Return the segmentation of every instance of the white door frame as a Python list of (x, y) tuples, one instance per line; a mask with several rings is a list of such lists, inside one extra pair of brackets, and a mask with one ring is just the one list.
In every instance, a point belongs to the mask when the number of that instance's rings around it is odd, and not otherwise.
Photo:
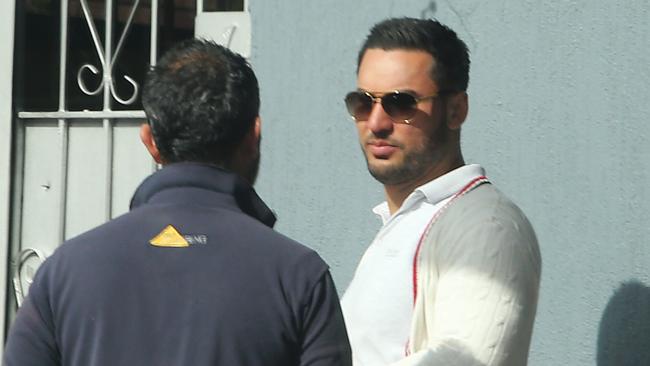
[[(9, 243), (10, 191), (11, 169), (12, 123), (14, 119), (12, 109), (13, 91), (12, 93), (13, 73), (14, 41), (15, 7), (15, 0), (0, 1), (0, 14), (4, 14), (4, 18), (0, 23), (0, 279), (3, 289), (0, 293), (0, 345), (4, 345), (5, 333), (5, 321), (6, 305), (9, 283), (7, 276), (9, 263)], [(0, 346), (0, 357), (1, 359), (4, 347)]]

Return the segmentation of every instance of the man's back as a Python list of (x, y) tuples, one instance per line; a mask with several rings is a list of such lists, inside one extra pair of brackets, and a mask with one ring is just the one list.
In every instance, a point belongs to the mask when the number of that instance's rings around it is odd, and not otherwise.
[(127, 214), (65, 243), (41, 268), (13, 328), (7, 347), (5, 363), (9, 365), (328, 365), (348, 364), (349, 350), (336, 295), (326, 264), (312, 251), (278, 234), (262, 223), (270, 218), (268, 210), (251, 189), (239, 184), (232, 174), (200, 164), (172, 164), (145, 181), (134, 198), (134, 208)]

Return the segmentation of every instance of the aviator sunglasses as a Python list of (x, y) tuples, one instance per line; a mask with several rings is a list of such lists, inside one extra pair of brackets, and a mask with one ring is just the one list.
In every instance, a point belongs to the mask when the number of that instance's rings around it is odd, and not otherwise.
[(364, 121), (368, 119), (374, 105), (374, 103), (380, 103), (385, 112), (390, 116), (393, 121), (398, 122), (410, 123), (410, 119), (417, 113), (417, 103), (424, 100), (436, 98), (439, 94), (417, 97), (410, 93), (397, 91), (389, 92), (379, 96), (366, 91), (352, 91), (345, 96), (345, 103), (349, 114), (357, 121)]

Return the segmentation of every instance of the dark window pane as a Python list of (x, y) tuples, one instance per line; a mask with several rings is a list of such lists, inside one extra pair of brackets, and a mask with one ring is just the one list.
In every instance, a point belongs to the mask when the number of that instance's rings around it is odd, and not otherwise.
[(211, 11), (244, 11), (244, 0), (197, 0), (199, 1), (203, 1), (204, 7), (204, 11), (208, 12)]
[(60, 6), (58, 1), (48, 0), (25, 0), (16, 3), (16, 12), (15, 55), (14, 88), (15, 104), (18, 110), (28, 110), (55, 111), (58, 107), (58, 97), (59, 53)]
[(159, 7), (159, 37), (158, 56), (164, 54), (171, 46), (180, 41), (194, 37), (194, 25), (196, 14), (196, 1), (192, 0), (161, 0)]
[[(21, 10), (17, 8), (18, 20), (23, 36), (17, 31), (16, 48), (17, 73), (15, 78), (17, 110), (38, 111), (49, 111), (58, 109), (59, 78), (60, 0), (25, 0)], [(68, 39), (66, 73), (66, 109), (71, 111), (88, 110), (101, 110), (105, 107), (102, 77), (105, 67), (110, 67), (110, 59), (103, 65), (99, 54), (105, 55), (106, 9), (106, 0), (89, 0), (88, 4), (100, 46), (96, 45), (79, 0), (70, 0), (68, 12)], [(111, 94), (107, 108), (115, 110), (141, 109), (140, 93), (150, 61), (151, 17), (151, 0), (144, 0), (139, 3), (120, 49), (116, 49), (121, 37), (127, 27), (128, 20), (134, 5), (135, 0), (112, 0), (113, 23), (111, 27), (113, 64), (111, 72), (115, 97)], [(158, 56), (170, 48), (175, 42), (194, 37), (195, 2), (191, 0), (160, 0), (158, 12)], [(136, 95), (134, 86), (125, 77), (132, 79), (140, 88)], [(121, 103), (134, 96), (136, 101), (128, 105)]]

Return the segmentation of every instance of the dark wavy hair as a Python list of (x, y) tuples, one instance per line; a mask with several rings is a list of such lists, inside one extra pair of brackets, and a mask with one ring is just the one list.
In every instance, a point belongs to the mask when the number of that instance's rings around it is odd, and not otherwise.
[(165, 162), (170, 163), (185, 161), (203, 162), (221, 165), (227, 164), (233, 150), (243, 139), (247, 132), (251, 129), (258, 114), (260, 105), (258, 81), (248, 62), (241, 56), (211, 41), (196, 39), (192, 39), (177, 44), (164, 55), (156, 66), (151, 67), (146, 77), (142, 98), (144, 108), (158, 149)]
[(466, 91), (468, 86), (470, 61), (468, 48), (464, 42), (458, 38), (455, 32), (446, 26), (435, 20), (429, 19), (401, 18), (391, 18), (378, 23), (372, 28), (363, 45), (358, 55), (357, 70), (366, 51), (375, 48), (387, 50), (399, 49), (424, 51), (432, 55), (435, 62), (431, 77), (442, 91), (453, 92)]

